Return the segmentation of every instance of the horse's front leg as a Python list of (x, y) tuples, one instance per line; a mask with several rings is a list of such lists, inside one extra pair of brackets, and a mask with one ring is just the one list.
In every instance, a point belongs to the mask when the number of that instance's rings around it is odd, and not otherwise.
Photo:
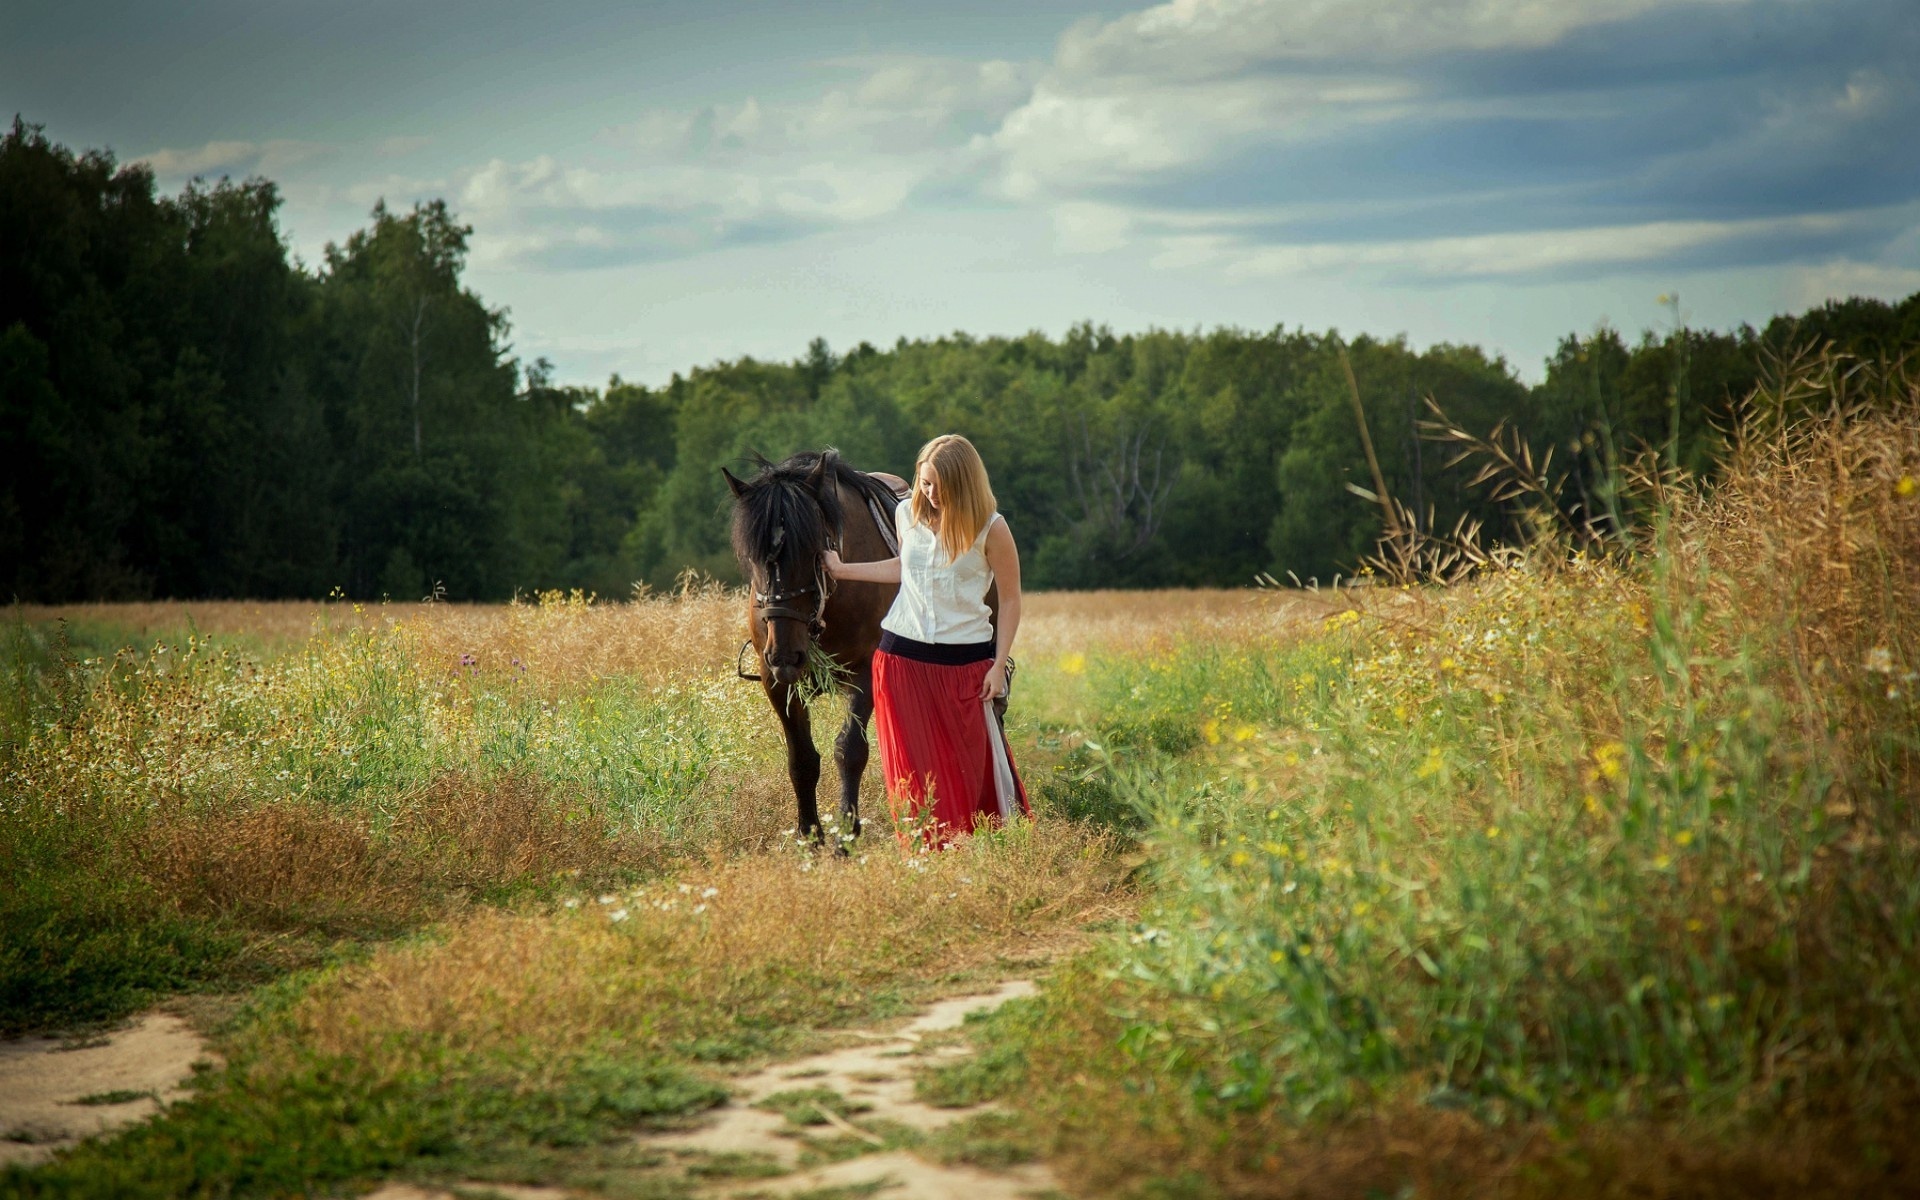
[(798, 807), (797, 833), (805, 840), (816, 842), (823, 836), (818, 810), (817, 792), (821, 769), (821, 757), (813, 742), (808, 706), (792, 687), (772, 683), (767, 692), (781, 723), (786, 742), (788, 774)]
[[(840, 778), (840, 812), (843, 831), (847, 838), (858, 837), (861, 831), (858, 802), (861, 780), (869, 758), (869, 745), (866, 733), (866, 724), (873, 711), (871, 668), (855, 673), (849, 683), (850, 699), (848, 715), (836, 740), (834, 755)], [(842, 854), (848, 853), (844, 840), (839, 848)]]

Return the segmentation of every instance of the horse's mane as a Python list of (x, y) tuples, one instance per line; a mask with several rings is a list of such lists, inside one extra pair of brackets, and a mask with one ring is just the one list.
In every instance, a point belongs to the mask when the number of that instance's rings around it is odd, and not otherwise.
[[(776, 464), (757, 452), (752, 458), (760, 471), (747, 483), (736, 506), (732, 531), (733, 548), (744, 565), (757, 562), (777, 567), (789, 583), (813, 574), (824, 551), (842, 536), (846, 514), (839, 495), (843, 487), (866, 500), (879, 501), (882, 511), (890, 516), (896, 501), (888, 487), (845, 463), (831, 447), (821, 452), (799, 452)], [(808, 477), (825, 460), (824, 483), (818, 495), (807, 487)]]

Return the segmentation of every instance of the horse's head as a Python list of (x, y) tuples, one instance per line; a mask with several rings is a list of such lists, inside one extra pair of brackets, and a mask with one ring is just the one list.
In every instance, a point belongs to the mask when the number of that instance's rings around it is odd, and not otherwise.
[(824, 629), (824, 616), (831, 585), (823, 555), (838, 541), (842, 520), (837, 483), (837, 455), (831, 452), (798, 454), (776, 465), (759, 458), (760, 471), (751, 481), (740, 480), (723, 466), (722, 471), (735, 497), (732, 542), (752, 593), (755, 636), (771, 679), (788, 686), (800, 679), (812, 644)]

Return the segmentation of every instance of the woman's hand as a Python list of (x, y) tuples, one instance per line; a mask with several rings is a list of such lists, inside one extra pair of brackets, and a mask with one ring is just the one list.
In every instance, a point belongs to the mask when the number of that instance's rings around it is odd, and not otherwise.
[(1007, 664), (1005, 659), (997, 657), (983, 679), (978, 697), (983, 701), (990, 701), (1005, 695), (1008, 688)]
[(829, 548), (825, 552), (824, 558), (826, 570), (830, 576), (836, 579), (843, 578), (843, 572), (845, 564), (836, 550)]

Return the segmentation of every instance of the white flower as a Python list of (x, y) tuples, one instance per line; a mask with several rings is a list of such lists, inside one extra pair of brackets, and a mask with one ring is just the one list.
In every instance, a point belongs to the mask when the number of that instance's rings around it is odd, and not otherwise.
[(610, 894), (605, 894), (598, 897), (597, 903), (604, 905), (614, 904), (618, 898), (614, 895)]
[(707, 911), (707, 905), (703, 903), (696, 906), (693, 910), (694, 915), (698, 915)]
[(574, 909), (578, 907), (580, 903), (579, 899), (575, 898), (570, 898), (564, 901), (564, 907), (570, 909)]
[(1891, 674), (1893, 669), (1893, 662), (1890, 650), (1884, 647), (1875, 647), (1868, 651), (1864, 664), (1864, 669), (1871, 673)]
[(701, 891), (700, 895), (702, 899), (710, 899), (716, 897), (719, 893), (719, 888), (710, 886)]
[(682, 883), (677, 886), (677, 891), (682, 894), (690, 893), (693, 890), (690, 884)]
[(619, 922), (627, 920), (629, 916), (628, 910), (624, 908), (620, 908), (615, 910), (609, 914), (609, 920), (613, 922)]

